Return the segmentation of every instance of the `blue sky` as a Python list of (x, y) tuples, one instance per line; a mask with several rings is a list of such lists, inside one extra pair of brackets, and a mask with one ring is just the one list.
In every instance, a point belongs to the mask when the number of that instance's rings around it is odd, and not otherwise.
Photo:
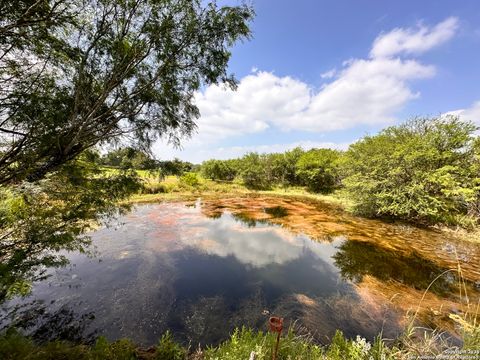
[[(293, 1), (283, 0), (257, 0), (252, 2), (257, 14), (252, 24), (253, 39), (235, 46), (229, 68), (240, 82), (237, 93), (213, 86), (197, 94), (196, 101), (202, 115), (198, 121), (198, 133), (182, 142), (183, 149), (175, 149), (164, 143), (154, 145), (154, 152), (160, 160), (175, 157), (198, 163), (209, 158), (223, 159), (240, 156), (249, 151), (268, 152), (284, 151), (299, 145), (306, 149), (313, 147), (328, 147), (344, 149), (351, 143), (368, 133), (372, 134), (389, 125), (399, 123), (415, 115), (435, 115), (450, 112), (480, 124), (480, 0), (449, 1), (443, 0), (402, 1), (372, 0)], [(218, 1), (222, 4), (233, 5), (236, 1)]]

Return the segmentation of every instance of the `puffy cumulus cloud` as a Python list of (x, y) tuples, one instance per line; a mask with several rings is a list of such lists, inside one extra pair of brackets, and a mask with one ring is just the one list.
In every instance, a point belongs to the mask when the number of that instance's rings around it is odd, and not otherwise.
[(286, 121), (280, 119), (276, 122), (282, 129), (301, 129), (309, 131), (326, 131), (339, 130), (361, 125), (385, 124), (393, 121), (395, 112), (399, 110), (406, 102), (419, 96), (419, 94), (412, 91), (407, 84), (408, 80), (419, 79), (433, 76), (435, 72), (435, 67), (423, 65), (413, 60), (387, 59), (359, 60), (351, 60), (335, 81), (326, 85), (317, 93), (311, 97), (308, 107), (303, 111), (295, 114)]
[(458, 27), (459, 20), (454, 17), (450, 17), (433, 27), (429, 27), (421, 25), (416, 28), (397, 28), (387, 33), (379, 35), (375, 40), (370, 53), (370, 57), (389, 57), (401, 54), (419, 54), (427, 51), (447, 41), (453, 37)]
[(396, 112), (409, 101), (418, 97), (419, 93), (412, 90), (408, 84), (412, 80), (427, 78), (435, 76), (435, 66), (425, 65), (414, 59), (404, 59), (396, 56), (402, 53), (411, 54), (423, 52), (450, 39), (457, 28), (459, 21), (455, 18), (449, 18), (431, 28), (421, 26), (415, 29), (396, 29), (380, 36), (374, 41), (370, 59), (351, 59), (344, 62), (341, 70), (332, 70), (322, 74), (322, 78), (331, 80), (316, 91), (306, 83), (288, 76), (281, 77), (269, 72), (256, 71), (241, 80), (236, 92), (217, 86), (211, 86), (196, 95), (196, 102), (202, 115), (198, 122), (200, 138), (219, 138), (265, 131), (269, 128), (276, 127), (286, 131), (291, 129), (318, 132), (346, 129), (361, 125), (387, 124), (394, 120)]
[(278, 77), (271, 73), (260, 71), (245, 77), (240, 81), (237, 91), (233, 91), (217, 85), (210, 86), (203, 92), (198, 92), (195, 97), (195, 101), (200, 110), (201, 116), (198, 122), (199, 136), (218, 138), (240, 135), (262, 131), (268, 129), (270, 124), (289, 117), (305, 108), (310, 100), (310, 91), (308, 85), (290, 77)]

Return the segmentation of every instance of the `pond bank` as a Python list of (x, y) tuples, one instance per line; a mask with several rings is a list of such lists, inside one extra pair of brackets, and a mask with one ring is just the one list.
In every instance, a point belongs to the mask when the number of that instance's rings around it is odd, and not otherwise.
[[(93, 345), (74, 344), (65, 342), (50, 342), (39, 345), (27, 338), (13, 331), (7, 334), (0, 335), (0, 358), (8, 360), (36, 360), (65, 359), (88, 360), (133, 360), (244, 360), (248, 359), (263, 360), (270, 360), (275, 338), (274, 334), (242, 328), (234, 331), (228, 340), (216, 347), (200, 348), (193, 346), (186, 348), (175, 342), (168, 332), (160, 338), (158, 345), (144, 350), (126, 338), (115, 342), (109, 342), (104, 338), (98, 338)], [(313, 343), (309, 338), (296, 336), (290, 331), (280, 339), (277, 359), (308, 360), (405, 360), (427, 356), (431, 358), (451, 354), (470, 355), (468, 359), (478, 359), (480, 356), (474, 357), (480, 347), (479, 328), (476, 327), (477, 334), (469, 332), (464, 340), (464, 346), (460, 348), (450, 345), (437, 334), (421, 334), (412, 332), (396, 339), (385, 340), (379, 335), (372, 344), (361, 337), (352, 340), (346, 339), (339, 330), (328, 345), (320, 346)]]

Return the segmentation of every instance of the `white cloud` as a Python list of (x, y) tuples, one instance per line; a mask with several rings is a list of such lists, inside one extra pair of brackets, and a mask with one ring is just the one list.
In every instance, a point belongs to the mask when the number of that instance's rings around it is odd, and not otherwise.
[(435, 74), (435, 67), (423, 65), (413, 60), (387, 59), (374, 59), (372, 60), (353, 60), (340, 74), (337, 79), (323, 87), (320, 91), (312, 96), (308, 106), (304, 111), (296, 113), (286, 121), (279, 119), (276, 124), (284, 129), (299, 128), (308, 131), (328, 131), (345, 129), (360, 125), (372, 125), (393, 122), (395, 113), (410, 100), (416, 98), (419, 94), (411, 91), (406, 82), (410, 80), (430, 77)]
[(197, 121), (200, 136), (215, 139), (264, 131), (277, 121), (288, 118), (304, 109), (310, 101), (310, 91), (307, 84), (289, 77), (278, 77), (271, 73), (262, 71), (243, 77), (236, 92), (216, 85), (210, 86), (202, 93), (196, 93), (196, 103), (200, 110), (201, 118)]
[(459, 116), (461, 120), (474, 122), (476, 124), (480, 125), (480, 100), (479, 100), (472, 104), (471, 108), (461, 109), (457, 110), (446, 113), (448, 115), (454, 115)]
[(387, 124), (395, 120), (395, 114), (409, 101), (418, 97), (419, 93), (412, 90), (408, 81), (435, 76), (435, 66), (425, 65), (413, 59), (403, 59), (391, 56), (402, 53), (413, 54), (423, 52), (451, 38), (458, 26), (457, 18), (449, 18), (431, 28), (423, 26), (413, 29), (395, 29), (388, 33), (380, 35), (374, 42), (370, 59), (350, 59), (344, 63), (341, 71), (333, 69), (324, 73), (321, 77), (333, 79), (316, 92), (306, 83), (288, 76), (281, 77), (269, 72), (257, 71), (243, 78), (240, 83), (236, 92), (214, 85), (197, 94), (196, 99), (202, 117), (198, 120), (199, 136), (214, 139), (260, 132), (275, 127), (285, 130), (300, 130), (318, 132), (346, 129), (361, 125)]
[(320, 75), (322, 79), (330, 79), (334, 77), (337, 72), (338, 71), (334, 68), (330, 70), (325, 72)]
[(290, 77), (279, 77), (271, 73), (261, 71), (243, 78), (240, 83), (236, 92), (213, 85), (195, 97), (202, 116), (198, 121), (200, 139), (216, 139), (261, 132), (273, 126), (285, 130), (299, 130), (319, 132), (345, 129), (360, 125), (386, 124), (393, 121), (395, 113), (410, 100), (420, 95), (409, 88), (407, 81), (429, 77), (435, 75), (435, 67), (427, 65), (423, 65), (414, 60), (388, 59), (352, 60), (339, 74), (336, 79), (315, 92), (305, 83)]
[(419, 54), (427, 51), (447, 41), (453, 37), (458, 27), (458, 18), (451, 17), (431, 28), (421, 25), (416, 28), (409, 28), (405, 29), (399, 28), (393, 30), (385, 34), (378, 36), (375, 40), (371, 51), (370, 56), (374, 58), (381, 57), (389, 57), (401, 54)]
[[(258, 133), (265, 133), (267, 137), (270, 129), (322, 132), (355, 128), (360, 126), (385, 125), (395, 121), (397, 112), (410, 101), (419, 97), (420, 93), (412, 89), (411, 82), (415, 80), (433, 77), (437, 71), (433, 65), (423, 64), (412, 56), (426, 51), (450, 39), (454, 34), (458, 26), (458, 19), (450, 18), (432, 27), (420, 26), (415, 28), (397, 29), (377, 37), (373, 44), (370, 59), (350, 59), (344, 61), (340, 70), (333, 69), (322, 74), (323, 79), (331, 79), (318, 90), (306, 83), (289, 76), (278, 76), (273, 73), (252, 68), (252, 73), (240, 80), (238, 88), (235, 92), (220, 86), (213, 85), (196, 94), (195, 100), (201, 114), (197, 122), (198, 132), (192, 139), (183, 143), (185, 151), (180, 153), (161, 146), (156, 148), (163, 150), (161, 157), (165, 158), (173, 154), (197, 162), (211, 157), (220, 158), (229, 158), (243, 155), (246, 151), (283, 151), (287, 145), (266, 145), (264, 150), (261, 146), (220, 148), (215, 143), (223, 139)], [(411, 54), (410, 58), (399, 57)]]

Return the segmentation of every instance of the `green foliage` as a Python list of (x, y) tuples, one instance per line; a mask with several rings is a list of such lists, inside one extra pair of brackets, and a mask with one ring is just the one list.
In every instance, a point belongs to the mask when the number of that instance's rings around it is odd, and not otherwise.
[(172, 334), (168, 331), (161, 337), (159, 344), (156, 349), (155, 359), (160, 360), (183, 360), (187, 358), (187, 351), (181, 346), (173, 340)]
[(327, 149), (313, 149), (301, 155), (296, 165), (296, 173), (302, 184), (306, 185), (310, 191), (315, 192), (329, 193), (339, 186), (340, 182), (339, 167), (339, 162), (340, 152), (335, 150)]
[(215, 160), (214, 159), (203, 162), (201, 166), (201, 172), (204, 177), (208, 179), (217, 180), (232, 181), (236, 176), (238, 172), (238, 160)]
[(114, 143), (128, 135), (139, 147), (149, 148), (156, 139), (162, 137), (177, 145), (180, 138), (193, 133), (199, 112), (194, 102), (194, 93), (203, 85), (223, 83), (235, 89), (236, 79), (226, 71), (231, 54), (230, 49), (237, 42), (250, 36), (249, 22), (254, 15), (252, 8), (246, 5), (221, 7), (214, 2), (195, 0), (160, 1), (156, 0), (130, 1), (65, 0), (21, 1), (0, 1), (0, 43), (5, 50), (0, 58), (0, 86), (2, 90), (0, 140), (0, 183), (18, 183), (26, 179), (30, 181), (39, 180), (96, 144)]
[(142, 194), (151, 194), (168, 193), (172, 192), (172, 191), (174, 187), (170, 184), (168, 184), (160, 182), (155, 182), (151, 183), (146, 183), (141, 190)]
[(372, 344), (365, 339), (357, 336), (355, 340), (346, 339), (341, 331), (337, 330), (329, 346), (325, 358), (331, 360), (342, 360), (346, 359), (357, 360), (392, 360), (397, 359), (394, 350), (387, 348), (379, 335)]
[(23, 359), (34, 360), (55, 360), (59, 359), (72, 360), (130, 360), (137, 359), (136, 353), (137, 353), (135, 345), (131, 341), (124, 339), (111, 343), (102, 337), (98, 338), (95, 345), (92, 348), (84, 345), (78, 345), (57, 341), (49, 342), (43, 345), (39, 346), (29, 339), (23, 336), (14, 330), (10, 329), (4, 334), (0, 336), (0, 358), (7, 360), (19, 360)]
[(169, 332), (165, 333), (161, 338), (158, 345), (153, 353), (149, 353), (146, 357), (142, 356), (143, 352), (137, 348), (137, 346), (127, 339), (121, 339), (114, 342), (109, 342), (105, 337), (99, 337), (93, 346), (79, 345), (66, 342), (54, 341), (41, 345), (37, 345), (30, 339), (22, 335), (13, 329), (9, 329), (8, 331), (0, 335), (0, 358), (3, 360), (19, 360), (23, 359), (34, 360), (56, 360), (60, 359), (71, 360), (124, 360), (145, 359), (143, 358), (162, 360), (187, 360), (187, 351), (182, 346), (175, 342)]
[[(138, 348), (130, 341), (126, 339), (110, 342), (101, 336), (93, 346), (77, 345), (66, 342), (54, 341), (39, 345), (12, 329), (0, 335), (0, 358), (7, 360), (18, 360), (22, 359), (37, 360), (77, 359), (82, 360), (119, 360), (142, 359), (175, 360), (197, 359), (210, 360), (245, 360), (250, 358), (250, 353), (255, 352), (255, 360), (270, 360), (276, 339), (276, 334), (244, 328), (234, 330), (229, 339), (217, 346), (208, 348), (199, 353), (191, 354), (183, 347), (174, 341), (172, 335), (168, 332), (162, 335), (158, 345), (152, 350), (145, 351)], [(379, 334), (372, 343), (358, 336), (354, 339), (347, 339), (339, 329), (329, 343), (324, 346), (317, 345), (308, 337), (297, 336), (290, 330), (280, 338), (277, 360), (390, 360), (414, 358), (421, 354), (428, 354), (432, 356), (458, 351), (457, 347), (452, 348), (445, 342), (432, 342), (427, 339), (419, 339), (415, 342), (406, 334), (398, 338), (388, 346)], [(478, 338), (478, 323), (465, 322), (460, 317), (456, 318), (461, 329), (467, 332), (469, 337), (462, 337), (464, 345), (461, 349), (468, 351), (478, 349), (480, 344)]]
[(285, 187), (291, 185), (289, 186), (300, 185), (300, 180), (297, 174), (297, 162), (301, 157), (304, 152), (302, 149), (297, 147), (295, 149), (281, 153), (275, 153), (267, 155), (268, 160), (270, 176), (274, 183), (281, 185)]
[(188, 172), (193, 170), (193, 164), (192, 164), (188, 162), (180, 161), (182, 160), (176, 158), (173, 160), (168, 160), (159, 162), (159, 167), (161, 172), (163, 176), (173, 175), (177, 176), (181, 176), (183, 173)]
[(89, 358), (97, 360), (105, 359), (128, 360), (137, 359), (136, 352), (136, 347), (130, 340), (126, 339), (121, 339), (115, 342), (110, 343), (107, 339), (103, 337), (99, 337), (96, 342), (94, 346), (90, 351)]
[(34, 352), (34, 346), (33, 342), (29, 339), (21, 335), (16, 331), (10, 328), (6, 333), (0, 336), (0, 358), (7, 360), (20, 359), (24, 359)]
[(116, 204), (139, 190), (142, 185), (134, 172), (122, 171), (105, 175), (93, 164), (81, 162), (72, 162), (63, 166), (55, 173), (36, 183), (24, 183), (14, 186), (0, 188), (0, 270), (0, 302), (7, 297), (19, 294), (24, 295), (29, 292), (29, 282), (44, 278), (45, 269), (49, 267), (62, 266), (66, 264), (66, 259), (56, 253), (60, 250), (77, 251), (86, 251), (89, 241), (83, 234), (104, 218), (115, 214), (128, 208), (127, 204), (120, 207)]
[(275, 185), (281, 185), (285, 187), (289, 185), (295, 185), (300, 182), (296, 173), (296, 165), (303, 152), (299, 147), (284, 153), (261, 154), (255, 153), (248, 153), (239, 160), (238, 165), (240, 170), (239, 174), (245, 186), (248, 188), (260, 190), (266, 190)]
[(247, 154), (241, 158), (240, 166), (241, 168), (240, 175), (243, 182), (246, 187), (251, 189), (262, 190), (269, 189), (273, 184), (273, 180), (269, 171), (268, 156), (264, 154), (252, 153)]
[(200, 183), (200, 181), (197, 174), (195, 174), (197, 173), (187, 172), (180, 177), (180, 183), (183, 184), (188, 185), (186, 186), (197, 187)]
[(96, 164), (100, 164), (101, 160), (101, 157), (99, 152), (95, 149), (87, 149), (79, 156), (79, 160), (82, 160), (91, 163)]
[[(260, 331), (255, 331), (245, 328), (234, 330), (229, 340), (216, 347), (208, 349), (204, 355), (204, 360), (218, 360), (222, 359), (240, 360), (249, 359), (251, 351), (255, 351), (255, 359), (260, 360), (268, 360), (272, 358), (272, 352), (276, 339), (276, 334), (270, 333), (264, 333)], [(277, 359), (290, 359), (315, 360), (320, 358), (323, 352), (321, 347), (294, 335), (291, 330), (286, 335), (281, 338)]]
[(459, 121), (457, 117), (443, 117), (441, 118), (418, 118), (399, 126), (387, 128), (375, 136), (368, 136), (349, 147), (345, 163), (348, 175), (344, 183), (357, 204), (356, 211), (369, 216), (384, 216), (427, 224), (441, 223), (467, 225), (479, 217), (480, 182), (479, 173), (478, 138), (473, 137), (476, 128), (473, 124)]
[(126, 169), (133, 169), (148, 170), (157, 168), (158, 164), (156, 160), (151, 158), (150, 156), (143, 151), (129, 147), (112, 150), (100, 158), (97, 162), (103, 165)]

